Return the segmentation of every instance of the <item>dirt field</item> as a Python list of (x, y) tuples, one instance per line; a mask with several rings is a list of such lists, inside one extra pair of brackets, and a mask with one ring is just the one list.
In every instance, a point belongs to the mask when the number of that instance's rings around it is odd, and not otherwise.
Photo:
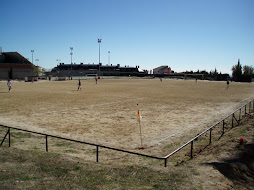
[(140, 141), (139, 126), (137, 120), (137, 105), (138, 103), (142, 117), (141, 121), (143, 141), (145, 148), (144, 152), (159, 156), (165, 156), (168, 152), (163, 154), (159, 149), (166, 144), (177, 142), (181, 144), (186, 140), (182, 137), (190, 136), (192, 137), (223, 117), (230, 113), (243, 104), (254, 97), (254, 83), (230, 83), (230, 88), (226, 91), (226, 82), (222, 82), (200, 81), (196, 82), (192, 80), (177, 80), (165, 79), (161, 83), (159, 79), (121, 79), (103, 79), (99, 80), (97, 86), (94, 80), (82, 80), (82, 91), (77, 91), (77, 80), (67, 81), (42, 81), (29, 83), (14, 81), (12, 91), (8, 93), (6, 81), (0, 82), (0, 124), (46, 133), (93, 143), (131, 150), (137, 149), (140, 145)]

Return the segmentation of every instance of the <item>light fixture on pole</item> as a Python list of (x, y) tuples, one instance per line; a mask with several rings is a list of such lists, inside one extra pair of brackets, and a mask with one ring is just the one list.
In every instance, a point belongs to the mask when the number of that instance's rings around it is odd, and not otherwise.
[(32, 65), (33, 63), (33, 56), (34, 50), (31, 50), (32, 54)]
[(70, 47), (71, 53), (70, 52), (71, 58), (71, 71), (72, 69), (72, 58), (73, 52), (72, 54), (73, 47)]
[(102, 39), (98, 39), (99, 47), (99, 77), (100, 75), (100, 63), (101, 65), (100, 60), (100, 44)]
[(108, 51), (108, 63), (110, 66), (110, 51)]

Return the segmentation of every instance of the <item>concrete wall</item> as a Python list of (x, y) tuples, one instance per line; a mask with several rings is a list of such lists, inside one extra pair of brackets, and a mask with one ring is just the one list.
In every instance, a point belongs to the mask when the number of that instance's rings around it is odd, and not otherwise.
[[(12, 68), (12, 73), (13, 79), (19, 79), (24, 80), (25, 77), (29, 76), (33, 76), (33, 69), (18, 69)], [(1, 68), (0, 71), (0, 79), (8, 79), (9, 77), (9, 73), (10, 69), (5, 68)]]

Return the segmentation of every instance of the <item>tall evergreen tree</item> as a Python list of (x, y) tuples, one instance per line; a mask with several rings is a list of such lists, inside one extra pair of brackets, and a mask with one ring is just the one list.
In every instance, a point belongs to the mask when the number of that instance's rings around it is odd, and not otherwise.
[(233, 78), (236, 82), (241, 81), (242, 73), (242, 67), (240, 63), (240, 59), (238, 59), (238, 64), (232, 67), (232, 74)]

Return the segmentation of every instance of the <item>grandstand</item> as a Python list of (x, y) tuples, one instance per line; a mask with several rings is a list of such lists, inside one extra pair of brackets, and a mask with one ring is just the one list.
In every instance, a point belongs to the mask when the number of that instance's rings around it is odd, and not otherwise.
[(121, 68), (120, 64), (114, 65), (110, 65), (94, 64), (82, 64), (84, 63), (76, 64), (67, 64), (61, 63), (54, 68), (52, 70), (52, 75), (55, 76), (87, 76), (91, 75), (108, 76), (121, 76), (136, 75), (140, 73), (139, 68), (139, 66), (133, 67), (126, 66), (122, 67)]

